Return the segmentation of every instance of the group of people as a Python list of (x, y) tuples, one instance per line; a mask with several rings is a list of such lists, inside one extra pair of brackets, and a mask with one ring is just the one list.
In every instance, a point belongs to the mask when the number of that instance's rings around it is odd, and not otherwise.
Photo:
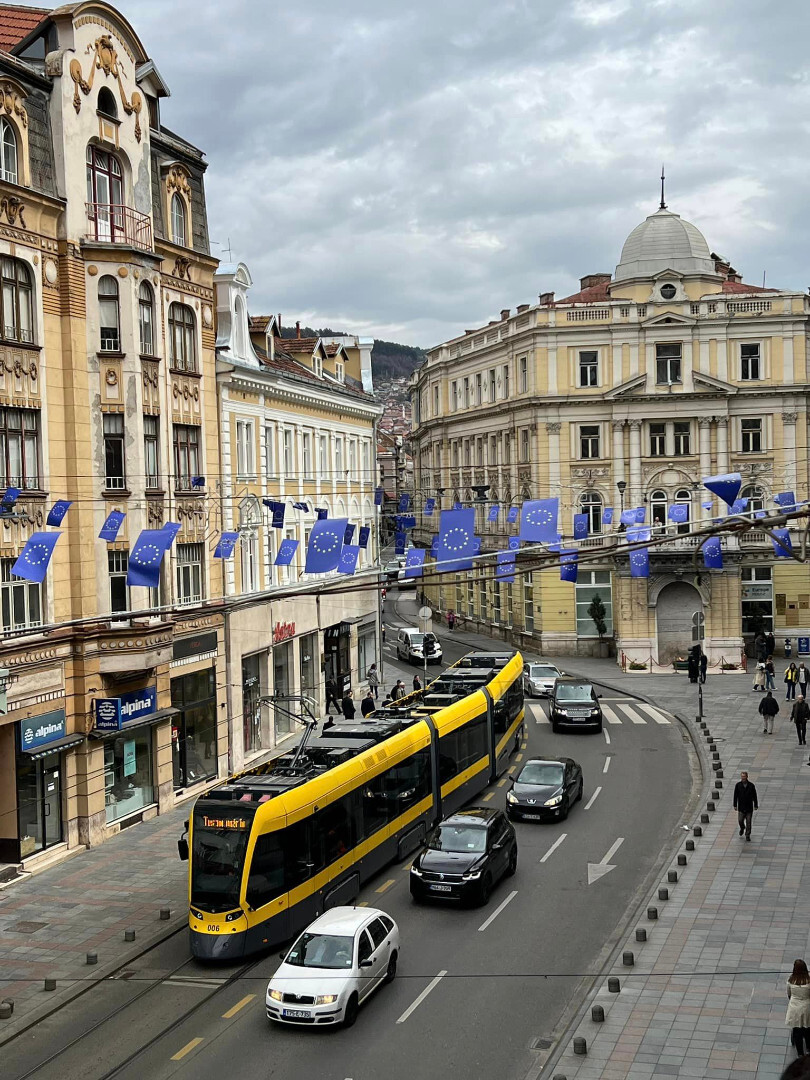
[[(326, 717), (323, 727), (324, 731), (333, 726), (332, 707), (334, 706), (336, 715), (352, 721), (356, 715), (356, 707), (352, 690), (348, 689), (339, 697), (339, 688), (334, 678), (330, 676), (325, 683), (326, 697)], [(376, 710), (380, 691), (380, 677), (376, 663), (373, 663), (367, 673), (368, 690), (360, 703), (361, 715), (364, 719)], [(402, 679), (398, 679), (382, 702), (382, 708), (407, 695), (407, 691)], [(423, 689), (419, 675), (415, 674), (412, 681), (412, 692), (417, 692)]]

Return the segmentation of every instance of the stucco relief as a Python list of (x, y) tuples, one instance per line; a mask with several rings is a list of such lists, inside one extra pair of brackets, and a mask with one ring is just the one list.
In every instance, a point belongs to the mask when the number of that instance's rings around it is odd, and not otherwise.
[(75, 58), (70, 62), (69, 71), (74, 84), (73, 107), (78, 114), (81, 109), (81, 99), (79, 91), (86, 96), (91, 92), (96, 72), (101, 70), (105, 77), (112, 77), (117, 83), (122, 107), (126, 115), (135, 115), (135, 127), (134, 132), (137, 142), (141, 139), (140, 115), (143, 105), (142, 97), (138, 91), (133, 91), (131, 99), (127, 98), (122, 79), (122, 71), (117, 51), (109, 34), (103, 34), (91, 45), (87, 45), (86, 54), (92, 54), (87, 80), (84, 78), (81, 62)]
[(12, 397), (22, 397), (29, 399), (39, 399), (39, 365), (37, 355), (25, 350), (11, 346), (0, 346), (0, 397), (10, 401)]

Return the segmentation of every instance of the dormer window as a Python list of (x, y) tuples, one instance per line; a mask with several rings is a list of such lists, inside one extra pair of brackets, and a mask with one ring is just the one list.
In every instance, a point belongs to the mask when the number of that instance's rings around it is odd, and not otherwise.
[(0, 121), (0, 179), (13, 183), (18, 183), (17, 141), (16, 134), (11, 124), (3, 117)]
[(111, 119), (118, 120), (118, 115), (117, 104), (111, 91), (106, 87), (102, 87), (99, 92), (97, 103), (97, 108), (98, 112)]
[(323, 365), (321, 357), (315, 356), (313, 359), (313, 371), (316, 376), (322, 377), (323, 371)]
[(187, 246), (186, 211), (185, 205), (180, 195), (176, 192), (172, 195), (171, 202), (171, 221), (172, 239), (175, 244), (182, 246)]
[(337, 362), (335, 364), (335, 374), (336, 380), (340, 383), (344, 383), (344, 364)]
[(676, 287), (670, 283), (663, 284), (660, 289), (660, 294), (663, 300), (672, 300), (676, 295)]

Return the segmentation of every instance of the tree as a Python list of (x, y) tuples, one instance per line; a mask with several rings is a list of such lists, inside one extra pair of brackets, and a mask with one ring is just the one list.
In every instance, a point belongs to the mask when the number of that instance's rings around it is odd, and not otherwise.
[(606, 612), (602, 599), (598, 594), (595, 593), (587, 610), (587, 613), (595, 625), (600, 641), (601, 641), (607, 631)]

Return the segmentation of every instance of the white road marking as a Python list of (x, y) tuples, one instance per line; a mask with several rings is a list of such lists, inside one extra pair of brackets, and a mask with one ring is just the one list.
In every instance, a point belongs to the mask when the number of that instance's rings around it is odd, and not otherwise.
[(603, 769), (603, 774), (607, 773), (609, 768), (611, 759), (611, 755), (608, 755), (606, 758)]
[(584, 808), (586, 810), (590, 809), (593, 804), (600, 793), (603, 787), (599, 786), (595, 790), (593, 794), (587, 803)]
[(645, 725), (647, 721), (629, 705), (623, 705), (623, 710), (632, 722), (634, 724)]
[(624, 837), (619, 837), (609, 849), (601, 861), (604, 864), (608, 863), (610, 860), (616, 853), (624, 841)]
[(513, 890), (507, 897), (492, 913), (478, 929), (478, 932), (483, 932), (505, 908), (517, 894), (517, 890)]
[(568, 833), (562, 833), (541, 858), (539, 863), (545, 863), (554, 852), (562, 843), (565, 839)]
[(534, 711), (536, 724), (547, 724), (550, 722), (542, 706), (538, 703), (532, 703), (532, 707)]
[(403, 1014), (397, 1019), (396, 1024), (404, 1023), (439, 983), (443, 977), (448, 974), (446, 970), (442, 970), (438, 974), (418, 996)]
[(608, 720), (609, 723), (614, 724), (621, 724), (621, 721), (614, 710), (609, 706), (602, 704), (602, 710), (604, 718)]
[(663, 725), (668, 725), (671, 721), (665, 714), (650, 705), (639, 703), (638, 708), (646, 713), (657, 723)]
[(588, 863), (587, 868), (588, 886), (599, 880), (616, 867), (608, 861), (616, 853), (623, 842), (625, 838), (620, 837), (613, 844), (600, 862), (596, 864)]
[(610, 745), (611, 741), (610, 736), (608, 730), (603, 728), (603, 733), (606, 743), (606, 744)]

